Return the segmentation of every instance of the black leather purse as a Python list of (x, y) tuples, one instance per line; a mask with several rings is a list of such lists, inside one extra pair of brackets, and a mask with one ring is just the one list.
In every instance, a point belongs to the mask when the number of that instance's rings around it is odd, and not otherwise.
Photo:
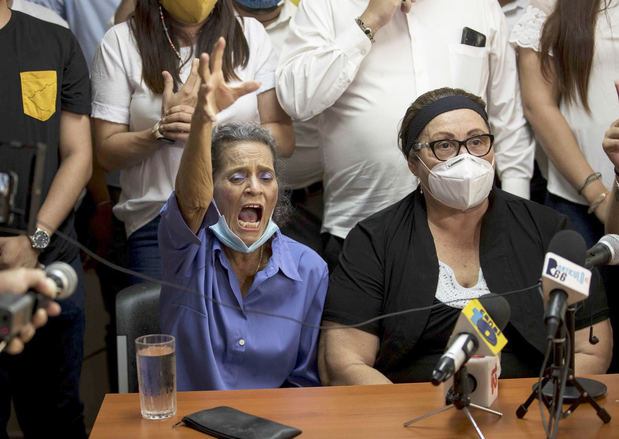
[(210, 409), (202, 410), (183, 417), (182, 421), (186, 426), (220, 439), (284, 439), (296, 437), (303, 432), (301, 430), (266, 419), (259, 417), (225, 406), (220, 406)]

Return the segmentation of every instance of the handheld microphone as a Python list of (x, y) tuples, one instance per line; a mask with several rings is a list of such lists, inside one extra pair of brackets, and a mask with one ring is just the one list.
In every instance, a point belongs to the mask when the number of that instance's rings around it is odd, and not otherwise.
[(78, 278), (74, 269), (68, 264), (64, 262), (56, 261), (44, 268), (47, 278), (53, 282), (56, 288), (56, 295), (55, 300), (63, 300), (72, 295), (76, 288), (78, 283)]
[(545, 259), (542, 277), (542, 294), (546, 304), (544, 321), (547, 327), (547, 338), (552, 339), (556, 334), (559, 327), (564, 320), (567, 307), (588, 298), (592, 275), (591, 271), (583, 267), (586, 245), (581, 235), (574, 231), (568, 230), (562, 230), (551, 239)]
[[(42, 294), (30, 290), (23, 294), (13, 294), (8, 292), (0, 294), (0, 341), (7, 342), (15, 336), (25, 325), (29, 323), (34, 312), (41, 307), (46, 307), (51, 300), (59, 300), (66, 299), (75, 291), (78, 281), (77, 275), (75, 271), (70, 265), (63, 262), (54, 262), (45, 268), (48, 283), (54, 287), (56, 295), (54, 299)], [(4, 344), (0, 342), (0, 347)]]
[(508, 302), (501, 296), (494, 294), (483, 295), (479, 300), (471, 300), (463, 310), (460, 315), (450, 338), (447, 350), (439, 360), (432, 373), (432, 384), (437, 385), (453, 376), (472, 355), (495, 356), (503, 349), (507, 341), (502, 331), (510, 320), (510, 308)]
[(607, 234), (600, 239), (594, 246), (586, 251), (585, 266), (590, 268), (591, 267), (606, 265), (619, 265), (619, 235), (615, 234)]

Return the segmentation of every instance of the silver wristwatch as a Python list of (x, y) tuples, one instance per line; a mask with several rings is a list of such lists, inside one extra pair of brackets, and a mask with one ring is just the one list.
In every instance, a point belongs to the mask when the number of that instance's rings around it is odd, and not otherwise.
[(33, 248), (40, 250), (47, 248), (50, 242), (50, 237), (48, 233), (44, 230), (37, 228), (32, 236), (29, 236)]

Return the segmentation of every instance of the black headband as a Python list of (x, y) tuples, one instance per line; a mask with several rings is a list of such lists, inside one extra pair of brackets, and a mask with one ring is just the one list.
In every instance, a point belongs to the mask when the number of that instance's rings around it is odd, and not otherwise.
[(459, 95), (454, 96), (448, 96), (440, 99), (422, 108), (416, 116), (410, 121), (407, 132), (407, 141), (404, 152), (407, 158), (408, 157), (412, 146), (417, 140), (419, 136), (427, 124), (438, 115), (446, 112), (458, 109), (470, 109), (478, 113), (485, 121), (488, 125), (488, 117), (486, 111), (479, 104), (467, 97)]

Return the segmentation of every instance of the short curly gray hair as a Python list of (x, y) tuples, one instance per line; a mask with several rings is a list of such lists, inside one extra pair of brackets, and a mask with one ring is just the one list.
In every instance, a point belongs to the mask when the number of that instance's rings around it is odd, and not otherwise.
[(220, 171), (223, 166), (223, 151), (228, 147), (240, 142), (259, 142), (265, 144), (269, 149), (272, 155), (275, 174), (279, 187), (278, 200), (273, 213), (273, 220), (281, 227), (287, 223), (292, 211), (292, 208), (288, 194), (284, 189), (284, 185), (279, 183), (279, 171), (282, 165), (278, 155), (276, 142), (271, 133), (267, 129), (263, 128), (257, 123), (246, 123), (234, 122), (216, 126), (212, 133), (211, 152), (211, 157), (213, 177)]

